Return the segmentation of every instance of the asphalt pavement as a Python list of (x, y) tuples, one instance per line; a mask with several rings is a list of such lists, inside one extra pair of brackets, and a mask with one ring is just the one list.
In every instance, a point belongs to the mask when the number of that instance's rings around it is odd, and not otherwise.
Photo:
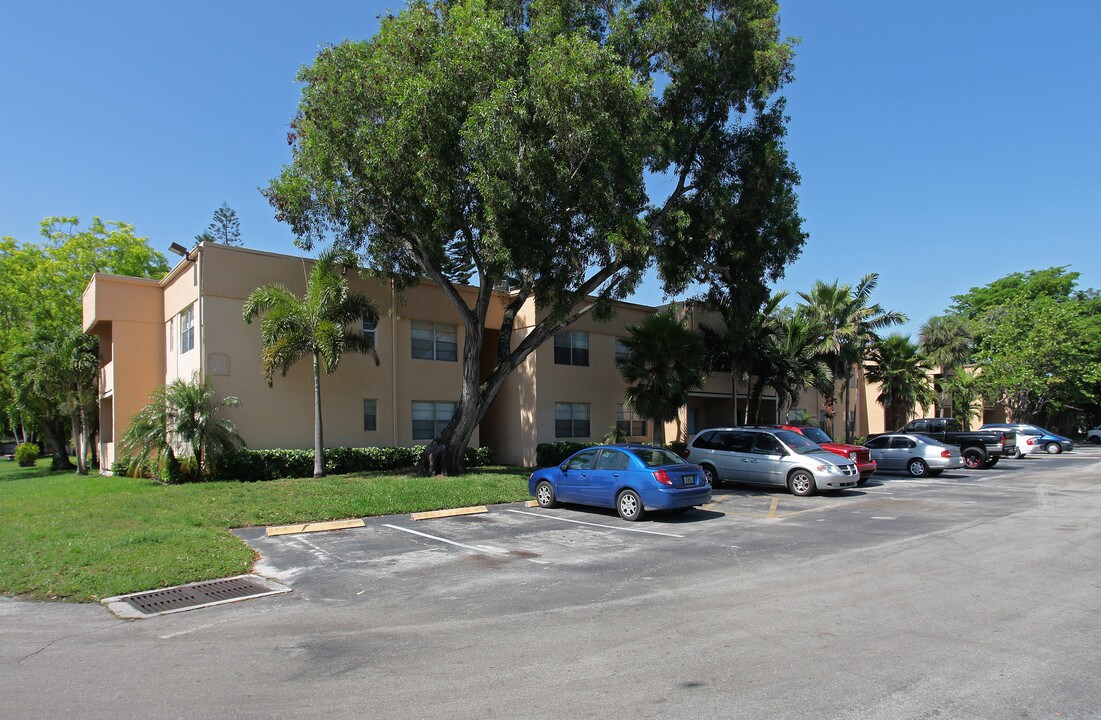
[(288, 716), (351, 718), (761, 718), (1101, 718), (1101, 574), (1101, 448), (1085, 447), (1068, 454), (1004, 462), (985, 472), (962, 471), (923, 479), (884, 475), (855, 490), (806, 498), (742, 487), (719, 488), (709, 507), (628, 524), (609, 511), (572, 507), (544, 510), (519, 503), (492, 507), (484, 514), (417, 522), (406, 516), (366, 519), (363, 528), (267, 538), (262, 528), (237, 531), (260, 555), (255, 572), (292, 588), (290, 593), (139, 620), (121, 620), (101, 606), (0, 601), (0, 715), (6, 718), (262, 718)]

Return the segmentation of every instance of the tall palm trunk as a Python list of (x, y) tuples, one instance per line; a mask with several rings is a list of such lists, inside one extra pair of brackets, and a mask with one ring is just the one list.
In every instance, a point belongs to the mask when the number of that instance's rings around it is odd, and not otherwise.
[(325, 476), (325, 463), (323, 439), (323, 429), (320, 382), (320, 360), (319, 353), (315, 351), (313, 355), (315, 424), (314, 431), (314, 440), (315, 452), (313, 477), (321, 477)]

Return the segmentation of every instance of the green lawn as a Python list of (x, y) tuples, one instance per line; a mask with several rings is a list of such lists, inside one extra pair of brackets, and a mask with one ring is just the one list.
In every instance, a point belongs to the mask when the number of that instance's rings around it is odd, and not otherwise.
[(0, 594), (29, 598), (89, 601), (120, 594), (245, 573), (254, 562), (253, 552), (227, 530), (237, 527), (271, 525), (420, 511), (527, 499), (527, 469), (499, 467), (485, 469), (456, 478), (424, 478), (391, 473), (365, 473), (316, 479), (308, 478), (252, 483), (223, 482), (164, 486), (149, 480), (49, 472), (47, 457), (34, 468), (19, 468), (13, 461), (0, 461)]

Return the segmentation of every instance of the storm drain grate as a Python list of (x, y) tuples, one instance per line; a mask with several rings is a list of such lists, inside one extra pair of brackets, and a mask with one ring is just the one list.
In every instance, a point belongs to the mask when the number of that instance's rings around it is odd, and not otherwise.
[(268, 595), (290, 591), (275, 583), (265, 584), (250, 575), (202, 582), (160, 590), (137, 593), (110, 599), (126, 603), (144, 615), (150, 615), (189, 609), (207, 605)]

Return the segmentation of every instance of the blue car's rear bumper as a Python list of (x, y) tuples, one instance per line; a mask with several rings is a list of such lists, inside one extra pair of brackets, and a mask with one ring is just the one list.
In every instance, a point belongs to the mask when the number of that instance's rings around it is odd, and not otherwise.
[(687, 488), (675, 488), (671, 487), (651, 488), (641, 494), (645, 510), (669, 510), (696, 506), (710, 502), (712, 497), (712, 490), (710, 485), (705, 484), (699, 487)]

